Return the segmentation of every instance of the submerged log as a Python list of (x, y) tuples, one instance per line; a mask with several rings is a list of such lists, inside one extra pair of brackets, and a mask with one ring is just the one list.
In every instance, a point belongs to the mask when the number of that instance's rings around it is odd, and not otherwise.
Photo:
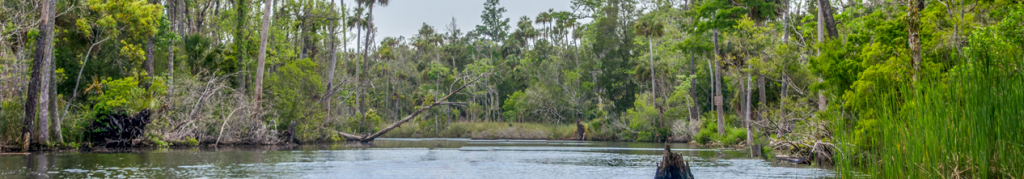
[(808, 158), (796, 156), (780, 155), (781, 156), (776, 156), (777, 159), (781, 161), (789, 162), (795, 164), (810, 164), (810, 162), (811, 160), (806, 159)]
[(671, 152), (670, 146), (666, 143), (663, 159), (663, 161), (658, 164), (657, 173), (656, 171), (655, 179), (693, 179), (694, 177), (691, 171), (688, 163), (683, 159), (681, 155)]

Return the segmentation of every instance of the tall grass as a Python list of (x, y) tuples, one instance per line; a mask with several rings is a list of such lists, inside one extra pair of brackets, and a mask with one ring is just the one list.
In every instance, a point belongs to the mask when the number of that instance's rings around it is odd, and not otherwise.
[[(959, 177), (982, 178), (1024, 178), (1024, 56), (1019, 45), (1006, 40), (995, 31), (980, 30), (971, 36), (971, 47), (965, 48), (966, 55), (958, 59), (958, 64), (946, 72), (935, 75), (921, 75), (916, 83), (891, 84), (894, 91), (887, 92), (872, 100), (876, 103), (877, 128), (872, 132), (856, 134), (855, 122), (840, 119), (835, 121), (835, 138), (838, 143), (837, 168), (841, 176), (852, 177), (868, 175), (874, 178), (948, 178)], [(856, 146), (857, 135), (867, 139), (869, 146)]]

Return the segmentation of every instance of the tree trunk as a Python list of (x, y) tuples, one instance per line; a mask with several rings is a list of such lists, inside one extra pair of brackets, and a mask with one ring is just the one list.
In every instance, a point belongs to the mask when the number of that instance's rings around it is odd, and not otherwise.
[(59, 144), (63, 142), (62, 132), (60, 128), (61, 120), (58, 115), (57, 98), (58, 97), (56, 80), (54, 79), (56, 76), (55, 65), (55, 60), (53, 60), (51, 66), (51, 70), (47, 70), (50, 72), (50, 95), (51, 99), (49, 105), (50, 118), (53, 124), (50, 127), (54, 128), (50, 131), (53, 131), (51, 138), (56, 137), (56, 142)]
[[(738, 94), (739, 102), (737, 106), (738, 106), (738, 110), (735, 110), (737, 118), (741, 120), (745, 120), (745, 116), (744, 113), (745, 113), (747, 109), (745, 105), (749, 100), (747, 96), (748, 91), (746, 91), (747, 86), (749, 85), (746, 80), (745, 81), (743, 77), (747, 76), (747, 75), (740, 72), (740, 74), (736, 75), (740, 78), (738, 80), (739, 84), (737, 92), (740, 94)], [(742, 121), (741, 125), (746, 122)]]
[[(373, 28), (371, 24), (370, 27), (367, 27), (367, 31), (364, 42), (362, 68), (362, 75), (364, 79), (360, 80), (360, 87), (364, 89), (358, 94), (362, 96), (360, 103), (361, 112), (362, 112), (360, 124), (361, 127), (365, 127), (366, 105), (366, 97), (365, 93), (368, 93), (366, 84), (369, 80), (368, 73), (368, 63), (369, 59), (367, 59), (368, 54), (368, 50), (371, 44), (371, 36)], [(372, 23), (373, 18), (372, 14), (374, 5), (370, 4), (368, 8), (367, 18), (366, 20), (370, 23)]]
[(785, 116), (786, 116), (785, 106), (785, 102), (788, 98), (788, 77), (785, 68), (785, 66), (783, 66), (781, 82), (782, 83), (779, 102), (779, 112), (778, 119), (779, 121), (783, 121)]
[(455, 94), (459, 92), (468, 86), (480, 80), (485, 75), (481, 75), (475, 79), (466, 83), (462, 86), (456, 89), (444, 97), (439, 99), (434, 102), (422, 107), (418, 110), (398, 121), (394, 123), (390, 126), (383, 129), (377, 132), (367, 136), (357, 136), (352, 134), (348, 134), (343, 132), (336, 132), (341, 136), (345, 137), (349, 141), (354, 141), (367, 142), (372, 141), (376, 138), (381, 136), (394, 129), (398, 127), (412, 119), (416, 116), (429, 109), (440, 104)]
[(175, 57), (174, 48), (175, 50), (174, 40), (171, 40), (169, 44), (168, 45), (168, 76), (170, 84), (171, 85), (167, 85), (168, 92), (168, 96), (172, 96), (174, 93), (174, 61)]
[(270, 16), (272, 13), (271, 0), (264, 0), (264, 11), (262, 23), (260, 33), (261, 38), (260, 45), (258, 51), (257, 63), (256, 76), (254, 90), (254, 96), (255, 94), (254, 103), (256, 106), (256, 113), (254, 118), (259, 118), (261, 114), (261, 104), (263, 88), (263, 81), (267, 47), (268, 41), (270, 21)]
[[(746, 140), (747, 146), (753, 146), (753, 141), (751, 129), (751, 121), (752, 123), (750, 111), (751, 112), (751, 101), (752, 85), (753, 87), (752, 80), (752, 76), (751, 74), (747, 74), (747, 79), (745, 91), (746, 94), (745, 99), (746, 97), (745, 108), (744, 106), (745, 112), (744, 116), (745, 120), (747, 133), (745, 134), (747, 135)], [(749, 64), (748, 62), (748, 67), (750, 67)]]
[(789, 0), (784, 0), (783, 9), (783, 17), (782, 19), (783, 23), (783, 27), (782, 32), (783, 30), (783, 36), (782, 40), (784, 43), (788, 43), (789, 37), (788, 29), (789, 25)]
[[(180, 17), (179, 16), (178, 0), (166, 0), (167, 6), (169, 7), (168, 12), (169, 19), (171, 23), (170, 29), (173, 33), (177, 33), (180, 37), (182, 34), (178, 26)], [(168, 96), (174, 96), (174, 76), (175, 42), (172, 38), (168, 46), (168, 75), (169, 81), (171, 85), (168, 85)], [(173, 103), (169, 103), (169, 106), (174, 104)]]
[[(651, 51), (650, 55), (649, 53), (650, 59), (650, 65), (651, 85), (651, 103), (657, 110), (657, 103), (655, 77), (654, 64), (653, 39), (652, 37), (648, 37), (649, 43), (649, 47)], [(663, 120), (661, 123), (661, 127), (664, 127), (664, 123)], [(660, 121), (663, 119), (659, 119), (656, 121)]]
[[(245, 47), (245, 43), (246, 39), (243, 34), (246, 27), (248, 21), (245, 18), (247, 14), (244, 10), (248, 10), (248, 2), (244, 0), (235, 0), (236, 16), (236, 21), (235, 19), (236, 26), (234, 36), (236, 64), (236, 71), (240, 72), (244, 71), (244, 63), (247, 52)], [(240, 95), (245, 93), (245, 84), (244, 79), (242, 73), (238, 73), (235, 77), (236, 85), (236, 93), (240, 94)], [(241, 101), (238, 103), (242, 103)]]
[[(823, 6), (821, 5), (825, 5), (829, 3), (826, 2), (822, 3), (822, 0), (818, 0), (819, 2), (819, 6), (817, 12), (817, 30), (818, 42), (822, 44), (825, 40), (825, 32), (824, 28), (825, 20), (824, 16), (825, 12)], [(819, 50), (818, 49), (820, 55), (820, 48)]]
[(819, 4), (818, 28), (819, 38), (819, 42), (823, 42), (825, 39), (825, 35), (823, 31), (827, 32), (828, 38), (838, 38), (838, 32), (836, 28), (836, 24), (833, 16), (831, 12), (831, 5), (829, 0), (818, 0)]
[[(699, 118), (701, 111), (698, 104), (694, 101), (691, 105), (690, 114), (690, 120), (695, 120)], [(690, 91), (691, 99), (697, 100), (697, 94), (696, 90), (694, 90), (697, 84), (696, 80), (690, 80), (691, 89)], [(695, 57), (693, 53), (691, 53), (690, 57), (690, 70), (693, 76), (697, 76), (697, 72), (695, 68)]]
[[(362, 79), (363, 77), (361, 71), (364, 70), (361, 65), (358, 64), (360, 60), (365, 60), (364, 57), (358, 57), (354, 55), (362, 55), (360, 54), (353, 54), (353, 58), (357, 58), (360, 59), (355, 62), (356, 70), (356, 96), (355, 94), (356, 100), (356, 105), (359, 105), (356, 109), (359, 114), (364, 114), (363, 103), (360, 102), (363, 100), (362, 92), (363, 94), (362, 83)], [(356, 38), (357, 42), (355, 45), (357, 49), (354, 53), (359, 53), (362, 49), (363, 45), (362, 44), (362, 33), (363, 29), (362, 24), (357, 22), (355, 25), (357, 29), (357, 34)], [(356, 18), (363, 18), (361, 12), (362, 11), (357, 11)], [(363, 121), (365, 120), (361, 120), (360, 127), (364, 126)]]
[(920, 63), (922, 62), (920, 42), (919, 36), (920, 20), (920, 11), (925, 9), (925, 2), (922, 0), (908, 0), (910, 1), (909, 5), (910, 7), (908, 11), (908, 44), (910, 48), (912, 60), (912, 66), (913, 70), (911, 76), (912, 76), (912, 80), (916, 82), (918, 78)]
[[(827, 0), (818, 0), (819, 5), (818, 12), (818, 37), (819, 43), (824, 43), (826, 39), (825, 32), (827, 28), (828, 38), (838, 38), (838, 33), (836, 29), (834, 20), (830, 10), (831, 8), (830, 2)], [(823, 92), (819, 92), (818, 97), (818, 107), (819, 111), (827, 111), (827, 100)], [(820, 49), (819, 52), (820, 55)]]
[(176, 3), (177, 7), (176, 14), (177, 16), (176, 21), (178, 33), (180, 37), (184, 37), (184, 33), (185, 35), (187, 31), (187, 23), (186, 14), (188, 10), (186, 4), (185, 0), (177, 0), (178, 2)]
[[(724, 97), (722, 97), (721, 82), (721, 76), (722, 70), (720, 66), (718, 61), (724, 59), (724, 58), (720, 52), (718, 33), (718, 29), (713, 29), (713, 34), (714, 54), (718, 57), (715, 61), (715, 68), (717, 72), (714, 80), (715, 96), (713, 101), (717, 107), (718, 128), (718, 132), (720, 136), (725, 136), (725, 131), (724, 114), (723, 112), (724, 108), (722, 103), (717, 103), (720, 97), (724, 104)], [(716, 15), (712, 15), (713, 20)]]
[[(48, 112), (49, 80), (52, 76), (50, 70), (50, 64), (53, 54), (52, 46), (53, 42), (53, 31), (55, 11), (56, 5), (55, 0), (43, 0), (41, 10), (41, 22), (39, 28), (40, 32), (36, 43), (35, 58), (33, 63), (28, 92), (25, 105), (25, 117), (23, 120), (23, 151), (27, 151), (30, 140), (36, 113), (36, 106), (40, 105), (39, 113), (40, 125), (41, 130), (38, 135), (40, 144), (47, 144), (48, 140), (47, 121), (49, 116)], [(39, 100), (37, 103), (37, 96)]]
[[(337, 38), (335, 38), (336, 34), (337, 36), (335, 28), (338, 27), (332, 27), (331, 34), (329, 38), (330, 42), (329, 49), (330, 47), (329, 54), (330, 52), (329, 60), (329, 64), (327, 78), (326, 93), (331, 93), (334, 89), (334, 77), (337, 64), (336, 45)], [(331, 104), (332, 100), (329, 100), (332, 95), (327, 94), (326, 98), (329, 98), (326, 100), (327, 118), (330, 118), (330, 114)]]
[[(146, 59), (144, 63), (145, 69), (145, 70), (150, 78), (149, 80), (152, 81), (152, 77), (154, 77), (154, 69), (153, 62), (155, 57), (154, 56), (155, 37), (150, 37), (147, 42), (146, 47)], [(147, 88), (148, 90), (148, 86), (147, 84)]]
[(768, 106), (767, 100), (767, 96), (766, 92), (767, 90), (765, 82), (765, 75), (761, 74), (758, 74), (758, 77), (757, 84), (758, 82), (759, 99), (757, 107), (758, 107), (758, 111), (756, 120), (761, 120), (762, 109)]

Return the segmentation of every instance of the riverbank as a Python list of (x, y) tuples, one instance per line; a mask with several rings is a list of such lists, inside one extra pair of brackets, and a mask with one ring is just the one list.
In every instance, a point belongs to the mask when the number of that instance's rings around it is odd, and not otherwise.
[[(384, 138), (457, 138), (480, 139), (513, 139), (536, 140), (577, 140), (574, 135), (577, 129), (575, 124), (552, 124), (530, 123), (486, 122), (453, 122), (449, 124), (442, 124), (435, 129), (433, 126), (424, 126), (414, 122), (409, 122), (383, 135)], [(276, 143), (243, 143), (222, 141), (218, 144), (215, 140), (164, 140), (150, 135), (136, 140), (137, 145), (129, 148), (172, 147), (181, 146), (236, 145), (289, 145), (287, 141), (280, 141)], [(31, 146), (29, 152), (71, 150), (95, 147), (89, 144), (70, 143), (57, 145), (43, 146), (35, 145)], [(586, 131), (584, 141), (610, 141), (629, 142), (631, 141), (618, 140), (614, 133), (594, 133), (588, 125), (584, 124)], [(328, 143), (344, 141), (344, 138), (332, 137), (320, 137), (315, 140), (297, 141), (301, 143)], [(4, 145), (1, 152), (21, 152), (20, 147), (12, 145)], [(676, 141), (669, 141), (673, 143), (688, 143)]]
[(455, 122), (445, 127), (441, 127), (437, 129), (430, 128), (426, 128), (415, 123), (409, 123), (387, 133), (383, 137), (392, 138), (461, 138), (484, 139), (534, 139), (557, 140), (568, 140), (573, 139), (576, 128), (575, 124), (550, 124), (528, 123), (485, 122)]

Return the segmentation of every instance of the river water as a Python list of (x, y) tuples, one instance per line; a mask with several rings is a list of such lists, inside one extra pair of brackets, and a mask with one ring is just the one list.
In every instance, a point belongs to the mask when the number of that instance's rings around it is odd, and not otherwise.
[[(378, 139), (370, 147), (345, 144), (324, 144), (287, 147), (207, 147), (176, 149), (133, 150), (116, 153), (77, 152), (18, 155), (0, 155), (0, 178), (531, 178), (653, 178), (657, 164), (661, 159), (663, 144), (651, 143), (524, 140), (416, 139)], [(672, 144), (673, 151), (682, 154), (686, 160), (691, 162), (693, 173), (698, 178), (833, 178), (835, 173), (830, 170), (768, 161), (758, 158), (749, 158), (749, 151), (730, 149), (704, 149), (685, 144)]]

